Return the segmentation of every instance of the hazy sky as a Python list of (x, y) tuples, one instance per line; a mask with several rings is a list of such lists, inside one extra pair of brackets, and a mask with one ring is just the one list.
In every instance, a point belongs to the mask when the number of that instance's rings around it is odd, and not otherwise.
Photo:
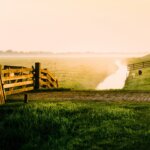
[(87, 51), (112, 52), (116, 51), (123, 52), (133, 52), (150, 51), (150, 0), (0, 0), (0, 49), (3, 50), (9, 49), (18, 50), (32, 50), (57, 51)]

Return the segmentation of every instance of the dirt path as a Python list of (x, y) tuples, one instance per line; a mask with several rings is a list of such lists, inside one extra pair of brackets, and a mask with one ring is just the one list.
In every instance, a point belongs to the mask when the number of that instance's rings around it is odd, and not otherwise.
[[(149, 101), (150, 103), (150, 92), (138, 92), (129, 91), (131, 92), (123, 91), (66, 91), (60, 92), (49, 91), (45, 92), (29, 92), (28, 95), (29, 100), (87, 100), (104, 101), (122, 101), (120, 100), (129, 101)], [(23, 100), (24, 96), (24, 94), (15, 94), (17, 95), (12, 95), (7, 97), (8, 100)]]

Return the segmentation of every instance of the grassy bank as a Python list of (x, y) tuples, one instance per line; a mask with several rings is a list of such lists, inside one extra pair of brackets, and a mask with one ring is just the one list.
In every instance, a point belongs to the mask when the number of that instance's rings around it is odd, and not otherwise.
[[(129, 76), (126, 81), (126, 83), (124, 89), (129, 90), (150, 90), (150, 69), (149, 67), (147, 68), (139, 68), (142, 69), (142, 75), (139, 75), (138, 73), (138, 69), (136, 70), (132, 70), (130, 71)], [(128, 64), (132, 64), (141, 62), (150, 61), (150, 55), (145, 55), (147, 56), (136, 58), (132, 58), (128, 59)]]
[(138, 149), (144, 150), (149, 148), (150, 144), (150, 103), (146, 102), (125, 102), (121, 101), (115, 102), (108, 102), (76, 101), (44, 101), (46, 102), (38, 101), (31, 101), (27, 104), (23, 104), (22, 102), (18, 102), (8, 103), (4, 105), (0, 106), (0, 150), (19, 149), (23, 150), (28, 149), (40, 149), (44, 150), (53, 149), (59, 149), (63, 150), (72, 149)]
[[(138, 70), (134, 70), (130, 72), (129, 76), (126, 81), (126, 83), (124, 89), (129, 90), (150, 90), (150, 68), (143, 68), (142, 71), (142, 75), (138, 75)], [(134, 77), (133, 75), (134, 73)]]

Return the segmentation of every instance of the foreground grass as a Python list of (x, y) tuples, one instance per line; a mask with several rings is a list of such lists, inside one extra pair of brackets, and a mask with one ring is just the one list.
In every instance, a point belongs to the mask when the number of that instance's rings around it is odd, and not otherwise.
[(142, 102), (139, 103), (135, 102), (99, 102), (85, 101), (87, 102), (79, 101), (61, 101), (56, 102), (50, 101), (41, 102), (39, 101), (35, 102), (36, 101), (25, 104), (20, 102), (12, 103), (8, 103), (4, 105), (0, 106), (0, 150), (19, 149), (25, 150), (28, 149), (39, 149), (44, 150), (55, 149), (59, 150), (76, 149), (140, 149), (142, 150), (150, 148), (150, 103)]

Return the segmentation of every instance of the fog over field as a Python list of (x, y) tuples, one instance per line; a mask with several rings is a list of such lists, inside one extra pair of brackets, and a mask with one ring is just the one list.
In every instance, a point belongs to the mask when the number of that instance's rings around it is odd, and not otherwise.
[(141, 56), (145, 56), (145, 53), (90, 53), (92, 52), (86, 53), (55, 53), (33, 52), (29, 52), (27, 53), (11, 51), (11, 53), (5, 52), (4, 51), (0, 57), (0, 64), (5, 65), (25, 66), (28, 67), (34, 66), (35, 61), (36, 62), (40, 62), (42, 64), (42, 68), (48, 68), (54, 76), (58, 79), (60, 87), (66, 88), (79, 89), (94, 89), (98, 90), (113, 89), (122, 89), (124, 86), (128, 73), (127, 68), (128, 60), (135, 60), (133, 59), (128, 59), (131, 58), (144, 58)]
[(35, 62), (39, 62), (42, 64), (42, 68), (48, 68), (54, 75), (58, 79), (60, 86), (65, 88), (82, 89), (95, 89), (99, 83), (105, 79), (108, 76), (113, 73), (117, 70), (117, 67), (115, 63), (116, 59), (118, 60), (118, 58), (112, 57), (92, 56), (85, 55), (71, 56), (64, 55), (64, 56), (60, 55), (58, 56), (45, 56), (40, 57), (40, 56), (35, 57), (31, 56), (13, 57), (1, 57), (0, 62), (1, 65), (10, 65), (31, 67)]

